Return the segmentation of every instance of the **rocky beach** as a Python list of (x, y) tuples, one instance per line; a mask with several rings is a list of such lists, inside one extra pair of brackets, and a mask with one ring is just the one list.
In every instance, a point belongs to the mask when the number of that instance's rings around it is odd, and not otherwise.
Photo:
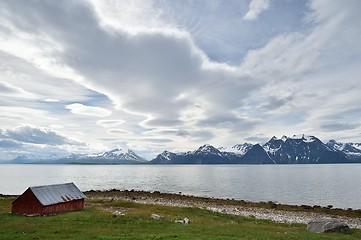
[(237, 215), (283, 223), (295, 223), (306, 224), (311, 221), (319, 219), (337, 219), (347, 224), (350, 228), (361, 229), (361, 210), (345, 209), (338, 209), (331, 206), (326, 207), (301, 205), (302, 206), (279, 204), (272, 202), (250, 202), (242, 200), (209, 198), (183, 195), (181, 193), (177, 194), (161, 193), (157, 191), (153, 192), (129, 190), (118, 190), (114, 189), (107, 191), (96, 191), (92, 190), (85, 192), (86, 196), (91, 199), (105, 202), (110, 201), (127, 201), (145, 204), (151, 204), (167, 206), (186, 207), (194, 207), (227, 214)]

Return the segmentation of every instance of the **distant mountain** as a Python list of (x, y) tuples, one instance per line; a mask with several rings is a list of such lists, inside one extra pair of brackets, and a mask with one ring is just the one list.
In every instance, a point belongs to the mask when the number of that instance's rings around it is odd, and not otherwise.
[(61, 156), (55, 155), (44, 156), (28, 155), (21, 155), (11, 160), (0, 162), (3, 164), (28, 164), (41, 163), (45, 163), (49, 162), (54, 161), (60, 157)]
[(361, 143), (344, 143), (338, 142), (334, 140), (330, 140), (325, 144), (329, 147), (334, 150), (340, 151), (347, 155), (348, 158), (356, 161), (361, 159)]
[(150, 162), (154, 164), (173, 164), (179, 161), (177, 159), (180, 154), (174, 153), (167, 151), (165, 151), (160, 154), (154, 159), (151, 161)]
[(241, 144), (237, 144), (229, 148), (225, 147), (221, 147), (217, 149), (223, 152), (230, 152), (234, 153), (238, 155), (242, 155), (242, 156), (246, 154), (253, 146), (253, 144), (249, 143), (245, 143)]
[(258, 144), (253, 145), (249, 143), (237, 144), (231, 147), (221, 147), (217, 149), (213, 145), (206, 144), (193, 151), (176, 153), (168, 151), (164, 151), (151, 161), (146, 161), (131, 150), (116, 149), (96, 154), (71, 154), (65, 157), (52, 156), (42, 157), (23, 155), (12, 160), (0, 163), (21, 164), (41, 163), (54, 164), (314, 164), (337, 163), (361, 163), (361, 143), (341, 143), (334, 140), (330, 140), (325, 144), (315, 136), (295, 135), (291, 137), (283, 136), (282, 138), (272, 137), (269, 141), (262, 145)]
[(256, 144), (251, 147), (236, 163), (243, 164), (274, 164), (276, 163), (269, 155), (265, 150), (263, 147), (258, 144)]
[(206, 144), (191, 152), (174, 153), (167, 151), (165, 151), (157, 156), (155, 159), (149, 162), (155, 164), (228, 164), (233, 162), (237, 158), (236, 154), (228, 152), (222, 152), (211, 145)]
[(273, 161), (278, 164), (291, 164), (334, 163), (344, 163), (349, 162), (347, 156), (342, 152), (331, 148), (325, 144), (317, 138), (313, 136), (309, 136), (301, 135), (297, 136), (295, 135), (292, 137), (288, 137), (284, 136), (280, 139), (274, 137), (269, 140), (263, 147)]
[(64, 157), (56, 158), (54, 156), (50, 156), (47, 158), (40, 159), (35, 157), (20, 156), (10, 161), (5, 162), (3, 163), (20, 164), (29, 164), (33, 163), (52, 164), (134, 164), (147, 162), (144, 159), (131, 150), (124, 151), (121, 149), (115, 149), (113, 150), (104, 152), (96, 154), (75, 154), (73, 153), (69, 155)]
[(72, 154), (66, 157), (62, 158), (59, 159), (52, 163), (63, 163), (84, 164), (131, 164), (142, 163), (146, 161), (141, 157), (136, 154), (136, 153), (129, 149), (126, 151), (121, 150), (123, 149), (114, 149), (114, 150), (103, 152), (98, 154), (80, 155)]
[(19, 156), (13, 159), (13, 160), (5, 161), (2, 163), (11, 164), (30, 164), (37, 160), (35, 160), (24, 155), (20, 155), (22, 156)]
[(361, 144), (353, 144), (343, 145), (342, 149), (335, 146), (340, 146), (340, 144), (335, 144), (332, 148), (331, 143), (325, 144), (315, 136), (295, 135), (292, 137), (283, 136), (282, 138), (272, 137), (268, 142), (263, 145), (257, 144), (253, 145), (248, 143), (235, 145), (230, 148), (221, 147), (217, 149), (212, 146), (207, 144), (200, 147), (194, 151), (178, 153), (174, 153), (167, 151), (160, 154), (149, 163), (158, 164), (246, 164), (313, 164), (336, 163), (346, 163), (361, 162)]

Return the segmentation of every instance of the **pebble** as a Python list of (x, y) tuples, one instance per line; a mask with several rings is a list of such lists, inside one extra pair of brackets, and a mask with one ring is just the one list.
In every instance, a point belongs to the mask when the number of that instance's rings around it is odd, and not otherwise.
[(151, 214), (151, 218), (157, 220), (163, 220), (164, 218), (164, 217), (157, 214)]
[(190, 222), (191, 221), (187, 218), (182, 219), (184, 220), (175, 220), (176, 223), (189, 224)]
[(114, 211), (112, 214), (113, 217), (124, 216), (125, 214), (119, 211)]

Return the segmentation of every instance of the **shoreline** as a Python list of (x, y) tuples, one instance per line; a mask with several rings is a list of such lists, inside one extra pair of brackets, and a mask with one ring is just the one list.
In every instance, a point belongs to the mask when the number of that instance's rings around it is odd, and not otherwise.
[[(337, 219), (348, 224), (349, 228), (361, 229), (361, 210), (343, 209), (327, 207), (302, 205), (296, 205), (278, 204), (271, 201), (267, 202), (253, 202), (241, 200), (213, 198), (195, 196), (171, 193), (162, 193), (158, 191), (126, 190), (110, 189), (112, 190), (95, 190), (83, 191), (87, 198), (93, 200), (99, 200), (105, 202), (122, 201), (165, 206), (180, 207), (193, 207), (231, 215), (237, 215), (247, 217), (251, 217), (257, 219), (268, 220), (281, 223), (292, 224), (306, 224), (317, 219)], [(16, 197), (19, 195), (6, 195), (0, 194), (0, 198)]]
[(355, 210), (349, 209), (345, 210), (336, 208), (304, 205), (299, 206), (295, 205), (279, 204), (272, 202), (252, 202), (241, 200), (225, 199), (201, 197), (169, 193), (162, 193), (158, 191), (151, 192), (147, 191), (123, 190), (111, 189), (113, 190), (91, 190), (84, 192), (87, 198), (112, 202), (113, 201), (123, 201), (134, 202), (144, 204), (149, 204), (179, 207), (194, 207), (227, 214), (243, 216), (289, 224), (294, 223), (305, 224), (316, 219), (338, 219), (348, 224), (350, 228), (361, 229), (361, 210)]

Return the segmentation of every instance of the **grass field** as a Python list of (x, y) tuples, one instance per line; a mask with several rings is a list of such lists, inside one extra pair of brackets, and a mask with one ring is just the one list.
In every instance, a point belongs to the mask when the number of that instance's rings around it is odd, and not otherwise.
[[(92, 200), (87, 200), (87, 205), (83, 211), (64, 213), (52, 216), (36, 217), (26, 217), (9, 213), (13, 199), (8, 197), (0, 200), (0, 239), (361, 239), (361, 230), (354, 230), (349, 234), (341, 234), (333, 233), (323, 234), (311, 233), (306, 230), (306, 226), (298, 224), (293, 225), (283, 224), (243, 217), (216, 213), (196, 208), (186, 208), (139, 204), (119, 201), (107, 202)], [(191, 223), (187, 225), (173, 222), (184, 217), (190, 218)], [(163, 216), (164, 220), (154, 220), (149, 217), (153, 213)], [(112, 212), (117, 210), (123, 212), (124, 216), (112, 217)]]

